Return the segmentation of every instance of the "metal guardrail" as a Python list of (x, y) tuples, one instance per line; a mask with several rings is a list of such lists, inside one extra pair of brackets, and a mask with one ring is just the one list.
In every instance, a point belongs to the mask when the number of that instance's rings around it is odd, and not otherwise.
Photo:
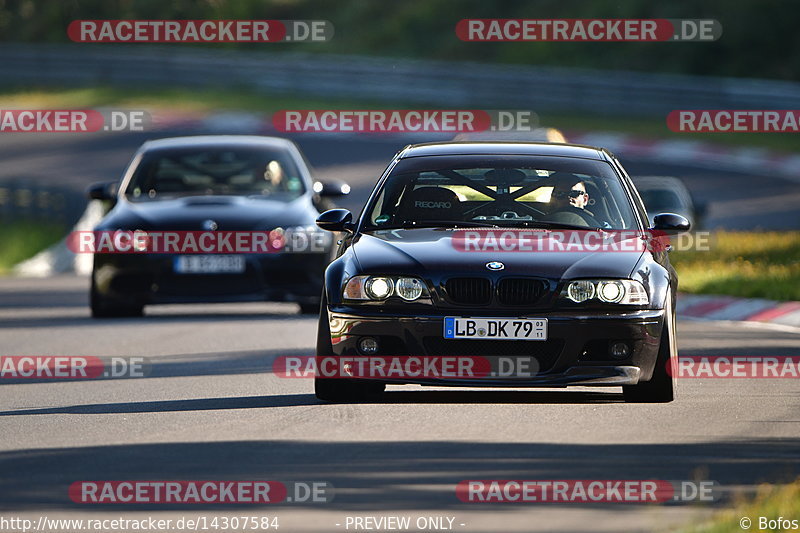
[(675, 109), (800, 109), (800, 83), (778, 81), (508, 65), (431, 61), (354, 56), (288, 53), (269, 53), (175, 46), (68, 44), (1, 44), (0, 49), (0, 85), (76, 85), (99, 84), (124, 87), (161, 86), (249, 88), (266, 92), (337, 98), (362, 99), (380, 102), (444, 106), (448, 107), (507, 108), (585, 112), (634, 116), (663, 116)]
[(8, 181), (0, 181), (0, 223), (22, 220), (29, 220), (46, 221), (67, 226), (71, 226), (79, 219), (87, 204), (85, 197), (79, 192), (66, 187), (57, 187), (42, 185), (32, 185), (24, 180)]

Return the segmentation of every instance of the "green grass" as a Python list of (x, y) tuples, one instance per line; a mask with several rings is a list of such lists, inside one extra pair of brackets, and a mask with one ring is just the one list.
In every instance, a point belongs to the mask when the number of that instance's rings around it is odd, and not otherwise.
[(0, 274), (6, 274), (10, 272), (14, 265), (31, 257), (62, 239), (66, 233), (68, 229), (58, 224), (35, 222), (17, 222), (5, 224), (0, 229)]
[(712, 235), (710, 251), (676, 251), (671, 253), (671, 260), (679, 275), (679, 289), (684, 292), (700, 294), (718, 294), (752, 298), (764, 298), (776, 300), (800, 300), (800, 231), (785, 232), (720, 232)]
[(788, 531), (792, 529), (763, 529), (759, 527), (759, 517), (764, 517), (769, 520), (775, 520), (781, 517), (800, 521), (800, 479), (793, 483), (782, 485), (770, 485), (766, 484), (759, 487), (756, 497), (750, 501), (741, 501), (732, 509), (720, 512), (709, 523), (681, 530), (681, 533), (741, 533), (745, 530), (740, 527), (740, 520), (744, 517), (750, 518), (752, 526), (748, 530), (753, 532), (768, 531)]
[[(376, 102), (354, 99), (333, 99), (304, 97), (282, 94), (267, 94), (248, 89), (177, 88), (125, 89), (106, 87), (55, 89), (7, 89), (0, 92), (0, 108), (86, 108), (112, 106), (153, 110), (160, 109), (189, 112), (195, 112), (243, 110), (252, 112), (269, 113), (283, 109), (321, 109), (434, 108), (438, 106), (421, 104)], [(540, 115), (540, 124), (568, 131), (594, 131), (626, 133), (652, 139), (697, 140), (732, 146), (758, 147), (782, 151), (794, 152), (798, 150), (796, 135), (775, 133), (674, 133), (666, 127), (666, 118), (623, 118), (611, 116), (596, 116), (584, 114), (544, 113)]]

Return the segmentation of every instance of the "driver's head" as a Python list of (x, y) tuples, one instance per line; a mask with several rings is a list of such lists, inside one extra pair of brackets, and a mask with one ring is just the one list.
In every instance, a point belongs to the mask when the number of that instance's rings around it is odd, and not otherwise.
[(564, 172), (556, 172), (550, 176), (549, 180), (553, 187), (551, 195), (551, 203), (554, 207), (559, 208), (569, 206), (584, 209), (589, 199), (585, 184), (580, 178), (573, 174)]

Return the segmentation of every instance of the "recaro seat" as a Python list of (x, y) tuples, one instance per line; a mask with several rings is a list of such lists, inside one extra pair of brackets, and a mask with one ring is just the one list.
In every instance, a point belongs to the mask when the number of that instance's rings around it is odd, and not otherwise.
[(434, 186), (416, 188), (403, 202), (399, 214), (402, 222), (433, 220), (463, 221), (463, 207), (456, 193), (450, 189)]

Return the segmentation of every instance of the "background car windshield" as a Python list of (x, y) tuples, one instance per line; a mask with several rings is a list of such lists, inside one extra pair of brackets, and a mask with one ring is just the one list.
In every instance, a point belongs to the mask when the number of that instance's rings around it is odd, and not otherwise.
[[(560, 158), (531, 158), (526, 161), (483, 161), (477, 166), (452, 165), (444, 167), (437, 164), (428, 168), (402, 168), (400, 163), (387, 179), (368, 212), (365, 230), (421, 226), (463, 226), (470, 223), (509, 226), (572, 225), (589, 228), (636, 229), (636, 220), (629, 200), (618, 177), (606, 162)], [(410, 166), (419, 167), (414, 161)]]
[(155, 200), (177, 196), (206, 195), (261, 195), (284, 201), (293, 200), (304, 193), (304, 185), (296, 165), (286, 153), (273, 150), (225, 148), (158, 151), (145, 154), (138, 166), (133, 177), (126, 190), (126, 196), (133, 200)]
[(656, 212), (672, 209), (677, 209), (686, 208), (685, 204), (678, 196), (675, 192), (668, 190), (654, 190), (640, 190), (640, 195), (647, 209)]

